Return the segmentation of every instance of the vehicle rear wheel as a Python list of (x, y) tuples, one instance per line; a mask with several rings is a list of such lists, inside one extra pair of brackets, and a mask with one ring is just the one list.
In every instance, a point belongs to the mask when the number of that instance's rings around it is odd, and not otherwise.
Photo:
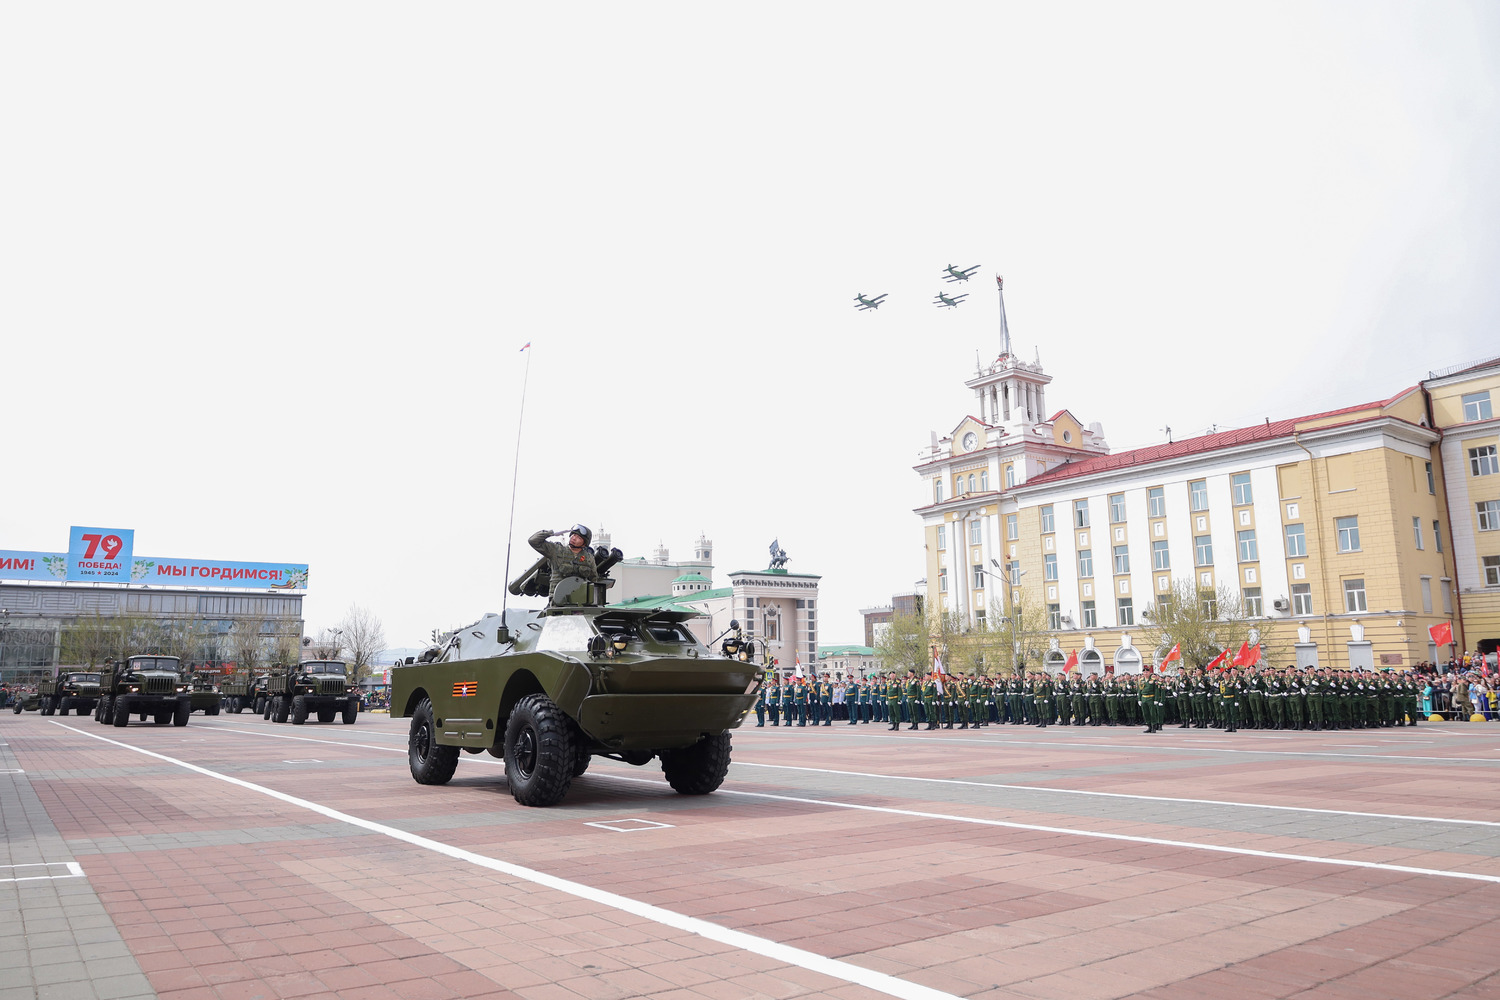
[(19, 714), (23, 711), (22, 704), (20, 700), (16, 700), (13, 706), (13, 714)]
[(317, 718), (319, 723), (332, 723), (338, 714), (337, 709), (331, 708), (319, 708), (317, 711)]
[(171, 715), (171, 719), (174, 726), (181, 727), (187, 725), (191, 714), (191, 703), (189, 699), (183, 698), (178, 703), (175, 710)]
[(123, 728), (128, 724), (131, 714), (130, 700), (126, 697), (121, 696), (114, 699), (112, 723), (114, 727)]
[(293, 697), (291, 707), (291, 722), (295, 725), (301, 725), (306, 722), (308, 715), (308, 708), (304, 695), (297, 695)]
[(575, 758), (570, 720), (544, 693), (524, 696), (516, 705), (506, 725), (505, 738), (505, 769), (513, 797), (522, 805), (543, 807), (557, 804), (566, 794), (572, 781)]
[(420, 785), (445, 785), (453, 777), (459, 757), (459, 748), (437, 744), (431, 699), (423, 698), (412, 715), (409, 731), (408, 744), (409, 765), (413, 777)]
[(272, 721), (281, 724), (287, 722), (290, 707), (289, 700), (284, 696), (277, 696), (273, 701), (271, 715)]
[(342, 713), (342, 722), (347, 725), (354, 724), (357, 718), (359, 711), (359, 700), (355, 697), (350, 697), (346, 703)]
[(699, 795), (710, 793), (720, 787), (728, 772), (731, 753), (731, 733), (725, 732), (714, 736), (706, 737), (691, 747), (676, 750), (664, 751), (660, 754), (662, 769), (670, 786), (680, 794)]
[(221, 706), (220, 704), (214, 704), (209, 707), (206, 712), (206, 715), (216, 716), (220, 714)]
[(59, 709), (59, 715), (66, 715), (72, 706), (72, 699), (64, 696), (61, 701)]
[(273, 703), (271, 699), (267, 698), (262, 701), (261, 708), (259, 711), (263, 718), (267, 720), (271, 718)]
[(152, 719), (154, 725), (165, 725), (173, 718), (173, 709), (165, 708), (159, 708), (154, 711)]

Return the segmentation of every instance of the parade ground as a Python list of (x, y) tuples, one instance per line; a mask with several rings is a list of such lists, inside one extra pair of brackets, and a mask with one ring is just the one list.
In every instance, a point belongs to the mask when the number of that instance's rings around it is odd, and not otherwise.
[(825, 997), (855, 998), (1359, 998), (1500, 997), (1500, 724), (1460, 723), (1324, 732), (991, 726), (977, 730), (890, 731), (882, 725), (738, 729), (726, 784), (704, 798), (673, 794), (655, 762), (642, 768), (597, 758), (557, 808), (525, 809), (510, 798), (499, 759), (465, 753), (449, 786), (416, 785), (405, 761), (407, 720), (362, 714), (355, 725), (277, 725), (252, 715), (193, 716), (188, 726), (103, 726), (91, 718), (0, 714), (0, 1000), (359, 998), (365, 1000)]

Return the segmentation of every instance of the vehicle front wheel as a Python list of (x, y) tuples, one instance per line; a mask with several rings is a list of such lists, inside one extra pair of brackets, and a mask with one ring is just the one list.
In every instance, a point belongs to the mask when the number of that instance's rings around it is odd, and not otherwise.
[(304, 695), (297, 695), (292, 698), (291, 715), (291, 722), (295, 725), (301, 725), (305, 723), (308, 717), (308, 708)]
[(359, 702), (357, 698), (351, 697), (347, 701), (342, 713), (342, 722), (347, 725), (355, 723), (359, 713)]
[(179, 701), (171, 715), (171, 720), (174, 726), (181, 727), (188, 724), (191, 713), (191, 703), (189, 699), (184, 698)]
[(115, 699), (112, 723), (114, 727), (121, 728), (127, 726), (131, 715), (131, 706), (128, 698), (122, 696)]
[(670, 786), (680, 794), (695, 795), (707, 794), (719, 788), (728, 772), (731, 754), (731, 733), (725, 732), (714, 736), (706, 737), (693, 746), (682, 749), (665, 751), (660, 754), (662, 769)]
[(412, 715), (409, 731), (408, 744), (409, 765), (413, 777), (420, 785), (445, 785), (453, 777), (459, 758), (459, 747), (440, 745), (437, 740), (431, 699), (423, 698)]
[(505, 770), (513, 797), (522, 805), (540, 807), (555, 805), (566, 795), (572, 780), (575, 761), (570, 719), (544, 694), (532, 694), (521, 699), (511, 713), (505, 729)]

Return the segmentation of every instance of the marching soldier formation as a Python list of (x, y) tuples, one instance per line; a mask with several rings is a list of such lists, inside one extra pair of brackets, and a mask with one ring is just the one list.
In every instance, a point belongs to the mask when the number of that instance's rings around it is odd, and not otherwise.
[(768, 672), (756, 706), (757, 726), (832, 726), (837, 716), (842, 725), (885, 723), (890, 730), (970, 729), (988, 725), (1143, 726), (1146, 733), (1160, 732), (1163, 727), (1318, 731), (1338, 729), (1415, 726), (1421, 715), (1422, 684), (1414, 675), (1347, 670), (1252, 667), (1211, 671), (1201, 668), (1161, 674), (1087, 676), (1039, 671), (1004, 677), (941, 673), (836, 677), (783, 677)]

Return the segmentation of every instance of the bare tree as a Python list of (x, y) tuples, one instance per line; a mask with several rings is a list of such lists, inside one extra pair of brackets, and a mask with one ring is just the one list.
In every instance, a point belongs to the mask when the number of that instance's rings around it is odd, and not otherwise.
[(986, 661), (993, 666), (1015, 673), (1023, 673), (1029, 667), (1038, 667), (1048, 646), (1048, 617), (1044, 606), (1022, 600), (1011, 604), (1008, 609), (1002, 608), (998, 601), (993, 604), (987, 619), (987, 627), (984, 637), (987, 647)]
[(230, 645), (236, 664), (237, 671), (251, 677), (265, 661), (266, 645), (262, 635), (263, 621), (258, 618), (240, 618), (233, 621)]
[(310, 658), (320, 660), (336, 660), (341, 659), (344, 647), (343, 628), (324, 628), (320, 629), (316, 637), (304, 645)]
[(929, 647), (931, 643), (927, 622), (922, 615), (894, 614), (876, 645), (876, 654), (883, 670), (888, 673), (904, 673), (908, 668), (925, 672), (930, 661)]
[(96, 610), (88, 615), (80, 615), (73, 624), (62, 629), (60, 657), (62, 664), (85, 666), (92, 668), (102, 663), (105, 658), (119, 655), (121, 644), (120, 629), (115, 619), (105, 617)]
[(1153, 605), (1142, 614), (1142, 631), (1149, 647), (1163, 654), (1173, 646), (1178, 646), (1184, 667), (1204, 667), (1226, 649), (1233, 656), (1245, 644), (1261, 643), (1262, 662), (1271, 662), (1278, 654), (1275, 631), (1271, 622), (1247, 616), (1239, 592), (1222, 583), (1212, 590), (1200, 588), (1191, 576), (1173, 579), (1170, 591), (1160, 595)]
[(387, 644), (382, 622), (369, 610), (352, 603), (341, 624), (343, 643), (353, 661), (353, 683), (357, 685), (363, 681), (376, 656), (385, 649)]

